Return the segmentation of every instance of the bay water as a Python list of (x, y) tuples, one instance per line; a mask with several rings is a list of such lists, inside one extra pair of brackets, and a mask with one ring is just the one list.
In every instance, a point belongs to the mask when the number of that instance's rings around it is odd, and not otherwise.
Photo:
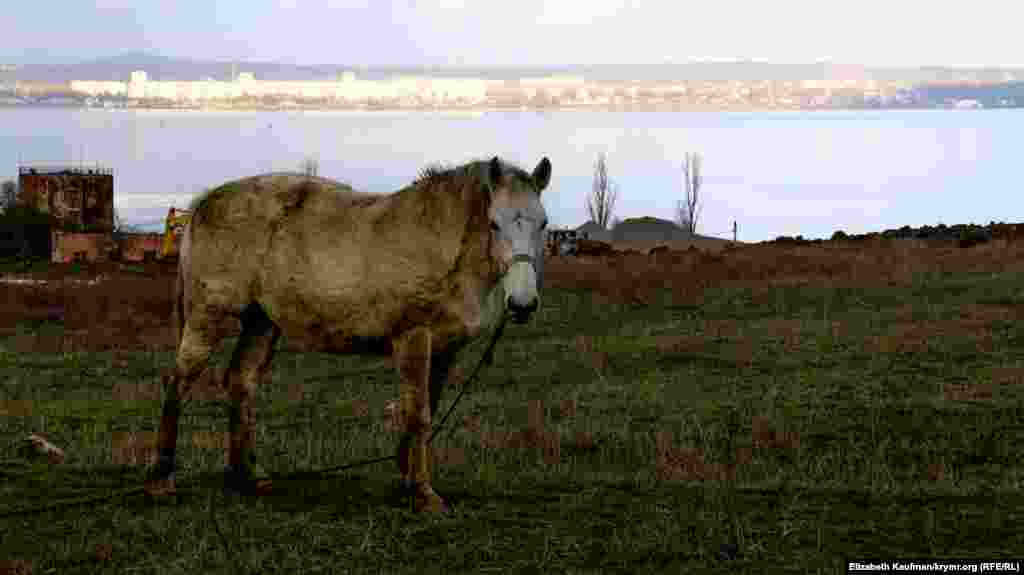
[(700, 153), (703, 163), (699, 233), (730, 238), (736, 221), (739, 241), (764, 241), (783, 234), (827, 238), (836, 230), (859, 233), (903, 226), (1024, 221), (1024, 198), (1020, 173), (1024, 110), (967, 110), (692, 113), (560, 111), (551, 112), (509, 111), (471, 113), (381, 112), (98, 110), (62, 108), (0, 108), (0, 180), (16, 179), (18, 164), (102, 165), (115, 171), (115, 207), (129, 222), (159, 225), (169, 206), (185, 207), (193, 194), (227, 180), (270, 171), (296, 171), (305, 158), (317, 159), (321, 176), (341, 180), (365, 191), (390, 192), (410, 183), (428, 163), (454, 164), (497, 155), (530, 170), (546, 155), (553, 163), (553, 180), (542, 196), (553, 225), (574, 228), (588, 220), (585, 204), (598, 154), (605, 154), (618, 197), (613, 214), (622, 218), (648, 216), (672, 219), (683, 192), (680, 164), (686, 152)]

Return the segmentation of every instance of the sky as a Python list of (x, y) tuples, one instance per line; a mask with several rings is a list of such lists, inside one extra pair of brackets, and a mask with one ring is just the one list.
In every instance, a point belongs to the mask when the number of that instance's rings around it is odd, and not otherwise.
[(862, 0), (855, 2), (808, 0), (683, 2), (660, 0), (521, 0), (514, 2), (456, 0), (406, 1), (364, 0), (41, 0), (6, 3), (0, 16), (0, 63), (67, 62), (144, 51), (171, 57), (363, 66), (386, 65), (465, 65), (470, 66), (663, 63), (702, 60), (754, 59), (782, 63), (832, 62), (873, 66), (1024, 66), (1024, 50), (1015, 49), (1024, 12), (1024, 2), (1008, 0), (975, 0), (969, 3), (929, 0)]

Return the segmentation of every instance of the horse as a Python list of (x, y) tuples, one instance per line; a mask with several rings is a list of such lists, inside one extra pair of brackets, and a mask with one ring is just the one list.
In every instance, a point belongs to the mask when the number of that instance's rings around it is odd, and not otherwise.
[(551, 162), (545, 156), (531, 173), (496, 157), (452, 167), (427, 167), (413, 183), (391, 194), (370, 194), (326, 178), (292, 173), (269, 173), (227, 182), (198, 196), (191, 204), (192, 216), (181, 237), (175, 300), (177, 346), (175, 367), (165, 380), (156, 456), (146, 473), (144, 491), (154, 499), (174, 493), (175, 452), (181, 411), (194, 383), (209, 369), (209, 357), (222, 338), (220, 324), (231, 317), (240, 321), (241, 331), (222, 384), (228, 391), (229, 444), (224, 487), (245, 494), (263, 495), (272, 492), (272, 481), (255, 456), (254, 394), (258, 383), (270, 367), (279, 336), (306, 341), (307, 349), (332, 353), (391, 355), (399, 378), (401, 433), (396, 456), (403, 486), (413, 494), (416, 511), (445, 512), (449, 506), (431, 487), (431, 453), (428, 436), (448, 372), (459, 350), (508, 317), (515, 323), (526, 324), (540, 305), (546, 212), (539, 198), (551, 179)]

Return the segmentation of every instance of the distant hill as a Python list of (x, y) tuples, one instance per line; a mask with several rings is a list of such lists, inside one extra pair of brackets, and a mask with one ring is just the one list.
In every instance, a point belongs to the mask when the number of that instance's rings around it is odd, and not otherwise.
[(631, 241), (666, 241), (692, 239), (689, 233), (672, 221), (651, 217), (626, 218), (620, 222), (611, 230), (612, 240), (616, 242)]
[(427, 67), (395, 66), (370, 69), (340, 64), (306, 66), (283, 63), (235, 61), (205, 61), (176, 58), (142, 52), (129, 52), (121, 55), (69, 64), (47, 63), (23, 64), (10, 71), (0, 72), (0, 76), (33, 81), (62, 82), (75, 79), (127, 81), (132, 70), (145, 70), (151, 79), (166, 80), (231, 79), (233, 72), (251, 72), (260, 80), (315, 80), (334, 79), (343, 72), (353, 71), (361, 78), (376, 79), (405, 74), (474, 77), (499, 80), (556, 74), (576, 74), (597, 81), (636, 80), (735, 80), (742, 81), (775, 80), (856, 79), (899, 80), (923, 82), (970, 80), (983, 81), (1005, 81), (1007, 72), (1024, 80), (1024, 69), (924, 67), (878, 68), (830, 63), (793, 64), (747, 61), (620, 65), (565, 65), (545, 67)]
[(112, 57), (74, 64), (29, 64), (18, 67), (12, 74), (19, 80), (60, 82), (78, 79), (117, 81), (127, 81), (133, 71), (144, 70), (151, 80), (196, 80), (210, 78), (217, 80), (231, 80), (233, 72), (252, 72), (261, 80), (311, 80), (332, 78), (346, 70), (342, 67), (306, 67), (283, 64), (260, 62), (229, 62), (188, 60), (143, 53), (128, 53)]

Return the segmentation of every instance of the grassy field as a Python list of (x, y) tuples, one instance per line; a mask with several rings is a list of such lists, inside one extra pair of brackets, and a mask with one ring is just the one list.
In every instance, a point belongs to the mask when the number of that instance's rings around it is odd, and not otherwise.
[[(1023, 549), (1020, 446), (1024, 440), (1024, 326), (1024, 244), (997, 240), (968, 249), (914, 239), (802, 246), (748, 245), (715, 253), (674, 253), (595, 260), (554, 258), (547, 263), (543, 306), (529, 326), (509, 326), (480, 382), (471, 387), (436, 444), (435, 487), (455, 508), (448, 517), (419, 517), (396, 492), (393, 461), (322, 476), (300, 473), (394, 453), (396, 378), (387, 359), (303, 353), (296, 342), (285, 342), (259, 395), (259, 455), (276, 478), (274, 495), (257, 501), (227, 497), (220, 490), (226, 423), (223, 394), (206, 379), (186, 406), (178, 452), (178, 500), (153, 506), (138, 493), (75, 505), (75, 500), (139, 486), (158, 423), (160, 378), (172, 364), (171, 275), (152, 269), (37, 269), (22, 276), (50, 279), (48, 284), (0, 284), (0, 459), (0, 566), (40, 573), (756, 573), (838, 573), (851, 558), (998, 558)], [(63, 464), (49, 464), (23, 456), (17, 445), (31, 432), (41, 432), (68, 453)], [(481, 340), (466, 351), (441, 406), (445, 409), (486, 345)], [(234, 340), (228, 340), (217, 360), (222, 369)]]

